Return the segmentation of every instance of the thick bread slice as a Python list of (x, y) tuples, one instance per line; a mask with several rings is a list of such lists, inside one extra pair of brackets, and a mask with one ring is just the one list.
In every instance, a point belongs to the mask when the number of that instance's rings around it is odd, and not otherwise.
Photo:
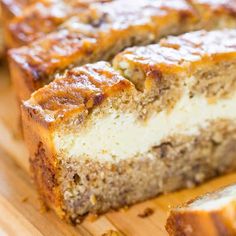
[(214, 192), (204, 195), (196, 199), (189, 202), (183, 206), (172, 210), (171, 211), (167, 221), (166, 228), (170, 236), (217, 236), (221, 235), (228, 236), (232, 236), (236, 235), (236, 185), (232, 185)]
[(43, 201), (57, 212), (61, 217), (76, 223), (89, 212), (100, 213), (151, 198), (161, 193), (195, 185), (217, 175), (236, 170), (236, 76), (236, 29), (210, 32), (203, 31), (190, 33), (177, 37), (170, 37), (156, 45), (128, 49), (115, 58), (113, 69), (108, 63), (100, 62), (70, 69), (64, 75), (60, 76), (48, 85), (33, 93), (30, 99), (23, 104), (22, 110), (25, 139), (30, 151), (30, 160), (33, 175)]
[(123, 49), (129, 46), (147, 44), (157, 41), (163, 36), (170, 34), (178, 34), (190, 30), (196, 20), (195, 14), (191, 6), (184, 0), (162, 0), (158, 1), (140, 0), (135, 1), (118, 0), (101, 4), (93, 4), (88, 10), (69, 20), (57, 30), (38, 40), (28, 46), (10, 51), (10, 58), (11, 76), (14, 83), (17, 88), (18, 96), (21, 100), (29, 98), (30, 94), (37, 89), (50, 82), (54, 77), (55, 73), (60, 72), (73, 65), (79, 65), (93, 62), (99, 60), (109, 60), (114, 55)]

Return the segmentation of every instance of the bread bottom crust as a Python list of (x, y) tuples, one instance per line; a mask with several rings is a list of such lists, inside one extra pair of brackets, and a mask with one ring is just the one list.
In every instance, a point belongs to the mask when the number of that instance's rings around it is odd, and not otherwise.
[[(138, 155), (129, 159), (116, 162), (99, 162), (93, 159), (79, 159), (64, 157), (60, 157), (58, 161), (58, 169), (59, 173), (53, 173), (51, 168), (39, 161), (45, 159), (45, 151), (38, 151), (35, 159), (31, 157), (31, 166), (42, 197), (49, 207), (54, 208), (61, 217), (73, 223), (78, 223), (89, 213), (94, 213), (98, 214), (103, 213), (111, 209), (115, 209), (149, 199), (163, 193), (167, 193), (181, 188), (192, 187), (216, 176), (236, 170), (236, 122), (229, 120), (218, 120), (211, 123), (207, 128), (203, 128), (197, 136), (182, 136), (178, 135), (170, 137), (163, 141), (161, 145), (153, 147), (147, 153)], [(55, 191), (45, 193), (45, 188), (40, 188), (44, 185), (48, 186)], [(60, 202), (59, 206), (55, 206), (55, 202)]]

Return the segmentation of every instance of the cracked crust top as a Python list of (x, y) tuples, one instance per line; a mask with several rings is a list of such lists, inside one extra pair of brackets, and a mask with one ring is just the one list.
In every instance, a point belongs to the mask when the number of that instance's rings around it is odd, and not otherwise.
[[(114, 0), (73, 0), (68, 2), (64, 0), (57, 1), (49, 0), (34, 1), (32, 0), (23, 0), (16, 2), (3, 0), (8, 6), (10, 10), (12, 8), (16, 15), (19, 15), (23, 8), (31, 3), (36, 2), (33, 4), (24, 11), (24, 14), (14, 18), (10, 24), (9, 29), (9, 40), (10, 46), (17, 46), (31, 42), (54, 30), (68, 18), (79, 13), (93, 3), (99, 2), (102, 3)], [(236, 12), (236, 0), (189, 0), (192, 5), (197, 8), (201, 16), (202, 20), (207, 18), (209, 20), (212, 14), (228, 14), (233, 16)], [(115, 4), (115, 11), (112, 12), (110, 6), (105, 4), (103, 12), (107, 12), (112, 15), (124, 15), (124, 9), (120, 7), (120, 4)], [(182, 11), (185, 6), (182, 1), (173, 1), (167, 0), (163, 6), (163, 8), (172, 6), (174, 7), (178, 6)], [(98, 18), (100, 14), (97, 10), (101, 7), (97, 5), (92, 11)], [(131, 9), (134, 9), (134, 4), (130, 1), (131, 5)], [(131, 20), (127, 18), (122, 24)], [(130, 14), (129, 18), (136, 15), (134, 14)], [(136, 18), (140, 20), (144, 16)], [(126, 0), (123, 4), (127, 4)], [(130, 12), (130, 5), (128, 7), (128, 8)], [(93, 14), (91, 18), (95, 18)], [(37, 23), (41, 21), (41, 25)], [(89, 15), (91, 15), (90, 11)]]
[(27, 44), (45, 35), (50, 32), (54, 31), (57, 27), (69, 18), (80, 13), (80, 12), (85, 11), (87, 7), (91, 4), (95, 2), (100, 2), (102, 3), (110, 0), (92, 0), (88, 1), (82, 0), (73, 0), (68, 2), (64, 0), (57, 1), (49, 0), (46, 1), (40, 1), (33, 4), (28, 7), (24, 10), (24, 14), (14, 18), (10, 23), (8, 29), (9, 31), (8, 36), (8, 41), (9, 47), (18, 47), (16, 46)]
[(223, 57), (225, 60), (235, 58), (236, 54), (236, 30), (227, 29), (225, 30), (214, 31), (208, 32), (203, 30), (194, 32), (187, 33), (177, 37), (171, 36), (160, 41), (160, 43), (143, 47), (133, 47), (127, 49), (115, 57), (113, 63), (116, 68), (123, 71), (128, 67), (141, 67), (143, 71), (147, 74), (152, 71), (157, 70), (160, 72), (167, 73), (180, 72), (188, 68), (189, 75), (193, 72), (192, 68), (204, 62), (208, 64), (214, 62)]
[[(79, 67), (69, 70), (62, 76), (58, 78), (46, 86), (33, 93), (30, 100), (24, 103), (24, 108), (29, 109), (31, 114), (39, 113), (48, 118), (52, 121), (65, 116), (65, 114), (71, 114), (78, 111), (90, 110), (99, 105), (107, 98), (113, 96), (119, 92), (131, 93), (137, 91), (132, 83), (133, 81), (137, 89), (137, 85), (133, 78), (128, 77), (124, 72), (125, 68), (133, 70), (135, 72), (141, 68), (147, 75), (140, 79), (143, 84), (148, 77), (157, 80), (163, 75), (170, 74), (176, 75), (176, 72), (180, 72), (179, 80), (184, 72), (185, 77), (190, 76), (194, 73), (194, 69), (203, 64), (208, 66), (219, 61), (224, 62), (236, 59), (236, 30), (225, 30), (223, 31), (211, 31), (213, 32), (199, 31), (185, 34), (178, 37), (169, 37), (158, 44), (144, 47), (136, 47), (128, 49), (118, 55), (114, 61), (114, 69), (107, 62), (100, 62)], [(151, 83), (151, 86), (156, 87), (155, 83)], [(175, 77), (171, 83), (175, 84)], [(160, 81), (158, 87), (163, 86)], [(173, 94), (174, 88), (169, 90)], [(128, 78), (131, 82), (124, 78)]]
[(23, 107), (24, 110), (28, 110), (30, 116), (35, 116), (36, 118), (42, 116), (43, 122), (50, 123), (60, 119), (69, 114), (73, 114), (75, 112), (82, 112), (90, 110), (99, 105), (108, 97), (112, 97), (121, 92), (128, 91), (133, 91), (134, 87), (132, 83), (125, 79), (120, 74), (113, 70), (109, 63), (105, 62), (99, 62), (94, 64), (88, 64), (84, 66), (74, 68), (68, 71), (62, 76), (56, 79), (48, 85), (33, 93), (30, 100), (24, 102)]

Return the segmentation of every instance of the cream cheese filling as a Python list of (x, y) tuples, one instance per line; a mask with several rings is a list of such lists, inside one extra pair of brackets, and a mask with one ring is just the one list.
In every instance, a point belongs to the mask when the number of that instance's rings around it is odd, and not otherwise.
[(114, 112), (101, 119), (94, 119), (89, 129), (80, 130), (76, 133), (66, 135), (54, 134), (54, 141), (57, 152), (61, 152), (68, 157), (77, 158), (83, 156), (87, 156), (92, 159), (100, 161), (118, 161), (133, 157), (139, 154), (146, 153), (154, 146), (159, 145), (168, 137), (172, 135), (197, 135), (200, 129), (208, 126), (209, 122), (218, 119), (236, 119), (236, 93), (228, 99), (219, 99), (216, 103), (210, 104), (205, 96), (195, 96), (191, 99), (187, 90), (171, 112), (163, 111), (159, 113), (154, 113), (145, 123), (137, 120), (135, 115), (131, 113), (122, 113)]

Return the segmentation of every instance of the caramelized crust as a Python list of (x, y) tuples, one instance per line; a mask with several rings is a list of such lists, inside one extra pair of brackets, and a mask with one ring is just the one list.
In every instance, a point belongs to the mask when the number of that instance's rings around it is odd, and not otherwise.
[[(206, 4), (202, 1), (195, 1), (190, 4), (183, 0), (153, 1), (143, 0), (133, 1), (117, 0), (113, 2), (92, 4), (87, 10), (70, 19), (55, 31), (27, 46), (10, 52), (10, 60), (11, 76), (17, 89), (18, 96), (20, 100), (27, 99), (33, 91), (49, 83), (57, 72), (62, 72), (64, 69), (74, 65), (80, 65), (93, 62), (99, 60), (107, 60), (111, 59), (113, 55), (127, 47), (135, 45), (145, 45), (157, 41), (162, 37), (171, 34), (179, 34), (190, 30), (202, 28), (210, 29), (226, 27), (236, 27), (236, 22), (234, 13), (235, 0), (225, 0), (223, 4), (210, 1)], [(34, 38), (36, 33), (28, 36)], [(42, 30), (36, 34), (41, 35)]]
[[(113, 70), (107, 62), (99, 62), (95, 64), (89, 64), (82, 67), (77, 67), (67, 71), (66, 73), (47, 85), (35, 92), (30, 100), (35, 107), (43, 111), (52, 112), (52, 114), (63, 113), (81, 107), (89, 109), (96, 105), (100, 104), (103, 100), (114, 93), (117, 89), (121, 92), (127, 88), (132, 87), (131, 82), (140, 90), (145, 90), (146, 96), (154, 90), (154, 93), (161, 93), (161, 91), (157, 92), (155, 88), (162, 88), (164, 83), (166, 87), (164, 91), (169, 91), (173, 93), (174, 89), (173, 85), (177, 86), (181, 86), (181, 79), (189, 78), (195, 75), (195, 70), (200, 70), (204, 71), (205, 67), (209, 68), (215, 65), (220, 61), (235, 63), (236, 53), (236, 30), (225, 30), (221, 31), (213, 31), (209, 32), (203, 31), (198, 31), (184, 34), (180, 36), (176, 37), (171, 36), (163, 40), (158, 44), (141, 47), (136, 47), (130, 48), (119, 54), (114, 58), (113, 65)], [(141, 72), (141, 77), (135, 76), (137, 72)], [(205, 91), (209, 90), (211, 86), (206, 86)], [(168, 87), (164, 78), (168, 78)], [(216, 78), (217, 73), (213, 74)]]
[(141, 0), (135, 1), (118, 0), (113, 2), (101, 4), (94, 4), (86, 11), (78, 17), (72, 18), (56, 31), (36, 41), (28, 46), (10, 51), (10, 61), (12, 78), (19, 92), (19, 98), (24, 99), (28, 98), (31, 92), (48, 83), (53, 78), (53, 74), (73, 65), (79, 65), (99, 60), (100, 59), (105, 60), (109, 59), (115, 54), (124, 48), (133, 45), (146, 44), (156, 41), (163, 35), (180, 33), (192, 27), (192, 22), (196, 19), (190, 6), (184, 0), (156, 1)]
[[(184, 205), (175, 209), (172, 209), (169, 216), (167, 221), (166, 228), (170, 236), (201, 236), (207, 236), (209, 235), (214, 236), (223, 235), (228, 236), (232, 236), (236, 234), (235, 220), (236, 212), (236, 200), (235, 196), (236, 186), (232, 185), (214, 192), (209, 193), (198, 198), (190, 201)], [(201, 208), (203, 203), (206, 207)]]
[(45, 120), (40, 122), (52, 123), (53, 121), (60, 120), (64, 117), (68, 116), (78, 111), (82, 112), (90, 110), (101, 104), (106, 98), (115, 96), (118, 93), (134, 91), (134, 86), (127, 80), (113, 70), (109, 63), (103, 62), (99, 62), (94, 64), (88, 64), (82, 67), (78, 67), (65, 72), (65, 74), (56, 79), (48, 85), (35, 92), (30, 100), (24, 104), (24, 109), (27, 109), (33, 116), (38, 115), (48, 118)]
[(86, 9), (91, 3), (96, 2), (104, 2), (110, 0), (92, 0), (88, 1), (82, 0), (74, 0), (70, 1), (62, 0), (56, 1), (50, 0), (45, 1), (39, 1), (25, 9), (23, 14), (19, 16), (14, 18), (10, 23), (8, 27), (8, 31), (6, 37), (6, 41), (9, 48), (16, 47), (27, 44), (45, 35), (50, 32), (54, 31), (60, 25), (69, 18), (73, 16), (78, 14)]
[(14, 17), (19, 16), (23, 13), (23, 10), (35, 2), (37, 1), (35, 0), (2, 0), (0, 1), (1, 15), (1, 27), (0, 38), (1, 48), (0, 50), (3, 55), (3, 53), (4, 49), (7, 45), (9, 31), (8, 29), (8, 25), (9, 23)]
[(149, 89), (152, 84), (154, 83), (157, 78), (161, 79), (163, 74), (171, 74), (178, 73), (188, 77), (193, 74), (199, 68), (212, 66), (224, 57), (225, 61), (234, 59), (236, 55), (236, 30), (223, 30), (221, 31), (213, 31), (209, 32), (203, 31), (199, 31), (188, 33), (178, 37), (173, 37), (171, 36), (166, 39), (161, 40), (159, 44), (142, 47), (135, 47), (127, 49), (115, 57), (113, 61), (114, 68), (118, 70), (126, 77), (134, 83), (141, 90)]
[[(11, 21), (7, 35), (7, 43), (9, 47), (15, 47), (26, 44), (54, 30), (67, 19), (72, 16), (76, 15), (90, 4), (96, 2), (107, 2), (113, 0), (74, 0), (70, 1), (62, 0), (58, 1), (50, 0), (37, 1), (22, 14), (18, 17), (16, 17)], [(214, 27), (234, 27), (236, 4), (235, 0), (218, 0), (214, 1), (208, 0), (189, 0), (192, 5), (197, 11), (199, 15), (199, 28), (210, 29)], [(17, 2), (15, 9), (15, 15), (19, 15), (20, 9), (27, 5), (26, 3), (21, 3)], [(12, 8), (12, 4), (8, 3), (8, 8)], [(218, 17), (224, 19), (221, 21), (217, 20)]]

